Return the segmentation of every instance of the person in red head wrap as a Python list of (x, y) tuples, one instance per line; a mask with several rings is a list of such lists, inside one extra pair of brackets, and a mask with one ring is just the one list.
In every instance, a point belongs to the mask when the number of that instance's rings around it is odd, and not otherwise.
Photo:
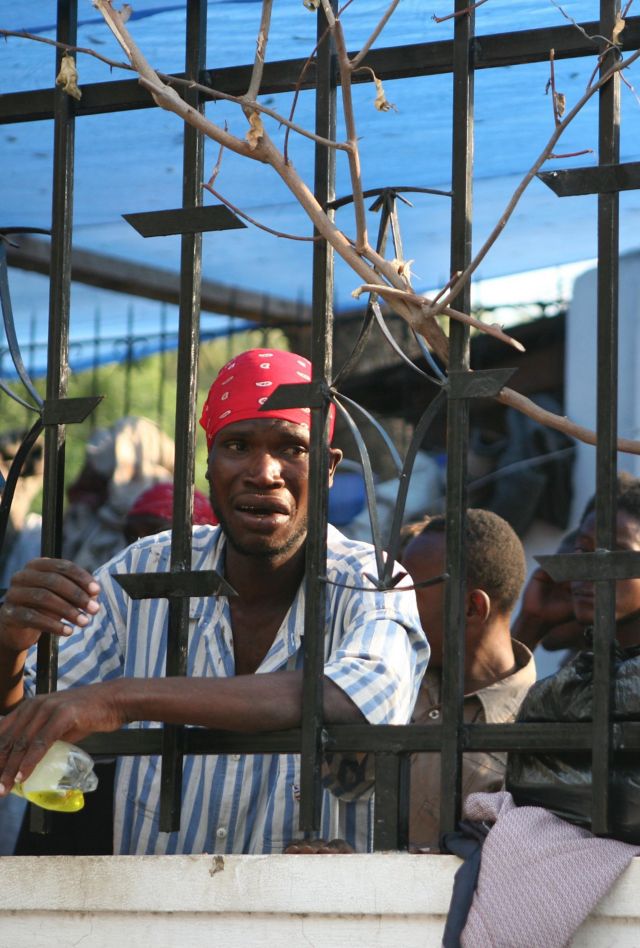
[[(0, 654), (9, 658), (0, 666), (0, 709), (11, 710), (0, 722), (0, 798), (11, 790), (20, 766), (26, 779), (54, 739), (79, 740), (91, 733), (113, 731), (132, 721), (193, 725), (217, 730), (258, 732), (300, 727), (303, 687), (303, 647), (307, 607), (306, 556), (310, 463), (310, 410), (304, 407), (261, 411), (266, 399), (282, 384), (310, 382), (310, 362), (292, 353), (262, 347), (246, 352), (227, 362), (212, 385), (201, 418), (208, 444), (207, 480), (219, 527), (193, 526), (190, 570), (217, 575), (227, 584), (217, 596), (192, 591), (184, 646), (187, 675), (166, 674), (171, 605), (166, 597), (131, 601), (117, 580), (125, 573), (165, 574), (172, 571), (172, 538), (170, 530), (132, 544), (93, 576), (73, 563), (46, 558), (34, 559), (12, 584), (0, 609)], [(159, 829), (160, 770), (153, 758), (126, 759), (119, 765), (115, 791), (115, 854), (222, 853), (277, 853), (301, 833), (299, 826), (299, 762), (296, 755), (265, 753), (245, 755), (185, 755), (180, 829), (168, 833)], [(329, 525), (324, 569), (327, 599), (317, 617), (323, 624), (323, 717), (328, 724), (407, 724), (429, 652), (406, 576), (382, 595), (366, 577), (376, 571), (376, 553), (370, 545), (349, 540)], [(373, 817), (369, 796), (354, 798), (352, 768), (343, 768), (334, 757), (323, 789), (321, 824), (333, 838), (347, 826), (347, 842), (358, 850), (368, 848)], [(44, 632), (60, 637), (61, 690), (21, 701), (35, 677), (32, 666), (22, 682), (21, 672), (29, 649)], [(330, 446), (321, 462), (323, 476), (329, 484), (342, 452)]]
[[(172, 482), (161, 482), (144, 491), (131, 507), (125, 519), (123, 530), (127, 543), (132, 543), (139, 538), (152, 535), (172, 527), (174, 487)], [(208, 499), (200, 490), (194, 488), (192, 524), (197, 525), (207, 524), (216, 526), (217, 520)]]
[[(262, 410), (262, 406), (280, 384), (311, 382), (312, 366), (308, 359), (294, 353), (275, 349), (254, 349), (245, 351), (225, 364), (212, 384), (204, 405), (200, 422), (206, 433), (208, 449), (210, 451), (217, 433), (228, 425), (242, 420), (258, 418), (278, 418), (310, 428), (310, 408), (289, 408)], [(332, 440), (335, 421), (335, 407), (332, 403), (329, 411), (330, 427), (329, 440)]]

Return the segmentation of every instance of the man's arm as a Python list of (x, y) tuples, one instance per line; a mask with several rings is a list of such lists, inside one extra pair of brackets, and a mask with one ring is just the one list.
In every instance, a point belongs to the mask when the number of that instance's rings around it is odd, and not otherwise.
[[(256, 732), (287, 729), (299, 725), (301, 719), (302, 671), (292, 671), (214, 679), (178, 678), (139, 679), (125, 678), (39, 696), (24, 702), (0, 723), (0, 794), (9, 792), (15, 780), (25, 780), (52, 743), (59, 739), (75, 742), (92, 733), (113, 731), (132, 721), (156, 721), (171, 724), (191, 724), (216, 729)], [(338, 686), (325, 677), (324, 713), (327, 723), (356, 723), (364, 720), (358, 708)]]
[(544, 647), (551, 650), (568, 647), (575, 647), (575, 643), (580, 641), (581, 629), (574, 617), (573, 606), (569, 584), (556, 582), (539, 566), (532, 574), (524, 590), (520, 610), (512, 626), (512, 636), (533, 650), (541, 641)]

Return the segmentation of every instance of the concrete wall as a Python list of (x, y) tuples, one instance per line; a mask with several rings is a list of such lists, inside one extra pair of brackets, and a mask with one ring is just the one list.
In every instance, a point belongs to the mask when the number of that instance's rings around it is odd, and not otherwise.
[[(359, 948), (439, 948), (453, 880), (459, 861), (451, 856), (410, 856), (404, 853), (348, 856), (34, 857), (6, 857), (0, 860), (0, 948), (24, 944), (32, 948), (78, 945), (84, 948), (149, 948), (237, 948), (271, 946), (327, 948), (345, 944)], [(640, 859), (635, 860), (579, 931), (573, 944), (578, 948), (605, 946), (636, 948), (640, 945)]]

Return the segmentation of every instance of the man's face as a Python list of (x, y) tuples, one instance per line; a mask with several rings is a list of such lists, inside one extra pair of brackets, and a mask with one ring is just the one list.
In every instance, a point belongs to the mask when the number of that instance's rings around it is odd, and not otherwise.
[[(445, 564), (445, 541), (444, 534), (433, 532), (417, 536), (408, 544), (402, 557), (402, 564), (410, 575), (415, 584), (436, 577), (444, 572)], [(444, 619), (444, 581), (435, 585), (416, 590), (417, 603), (421, 623), (431, 646), (430, 668), (442, 668), (442, 662)]]
[[(207, 472), (212, 507), (232, 548), (244, 555), (286, 560), (298, 550), (305, 541), (307, 529), (309, 459), (309, 431), (307, 427), (278, 419), (267, 418), (240, 421), (225, 427), (216, 436), (210, 453)], [(340, 456), (340, 451), (332, 451), (330, 479)]]
[[(640, 578), (616, 581), (616, 605), (615, 610), (616, 622), (640, 612)], [(594, 620), (594, 583), (581, 581), (571, 582), (571, 591), (575, 616), (582, 625), (591, 625)], [(618, 511), (616, 521), (616, 550), (640, 551), (640, 523), (626, 511)], [(595, 511), (587, 516), (579, 527), (575, 542), (575, 552), (593, 552), (595, 548)]]

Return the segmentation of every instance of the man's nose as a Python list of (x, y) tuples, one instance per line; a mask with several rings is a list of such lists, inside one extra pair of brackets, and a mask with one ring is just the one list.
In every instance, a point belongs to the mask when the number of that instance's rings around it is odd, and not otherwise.
[(279, 460), (267, 451), (258, 451), (252, 453), (247, 471), (247, 477), (257, 484), (264, 485), (271, 485), (280, 483), (282, 480), (282, 468)]

